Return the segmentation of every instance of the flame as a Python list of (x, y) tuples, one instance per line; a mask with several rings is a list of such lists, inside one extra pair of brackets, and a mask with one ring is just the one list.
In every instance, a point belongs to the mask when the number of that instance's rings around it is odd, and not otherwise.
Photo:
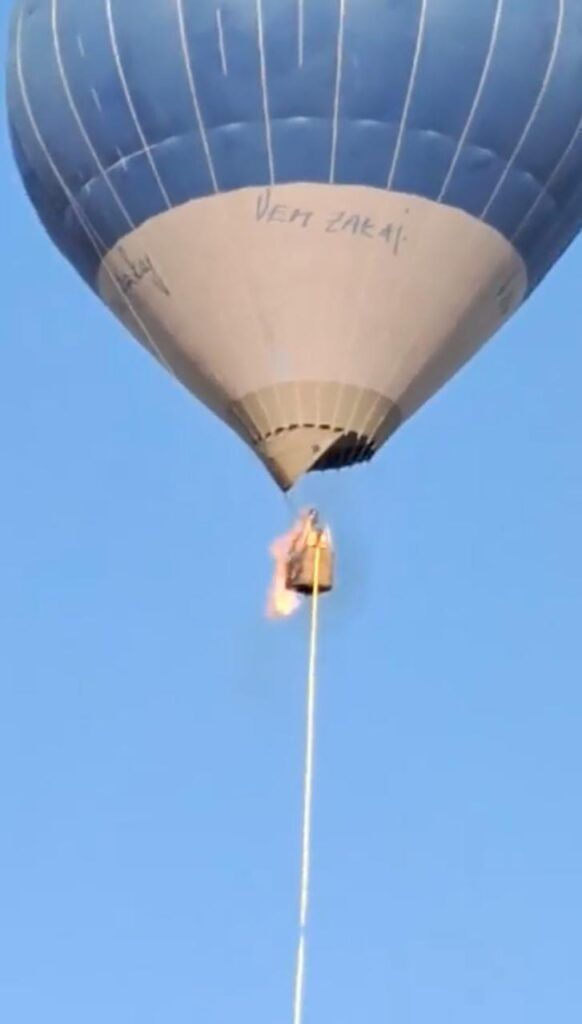
[(268, 618), (274, 619), (289, 617), (297, 611), (301, 604), (301, 600), (298, 594), (287, 589), (286, 583), (287, 569), (287, 564), (292, 548), (304, 533), (308, 519), (308, 512), (302, 512), (297, 521), (289, 531), (274, 541), (270, 548), (270, 554), (274, 561), (274, 572), (268, 596), (266, 612)]

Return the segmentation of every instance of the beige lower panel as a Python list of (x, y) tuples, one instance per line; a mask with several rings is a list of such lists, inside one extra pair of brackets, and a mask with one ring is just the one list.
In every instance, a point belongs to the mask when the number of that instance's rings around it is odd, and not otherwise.
[[(417, 197), (356, 186), (293, 184), (212, 196), (163, 213), (127, 236), (107, 257), (98, 281), (102, 297), (142, 342), (145, 334), (184, 384), (248, 440), (288, 425), (288, 387), (297, 389), (297, 402), (304, 402), (303, 422), (321, 424), (330, 394), (336, 405), (332, 421), (344, 429), (366, 415), (368, 391), (384, 396), (406, 419), (464, 364), (519, 305), (527, 287), (524, 265), (515, 251), (499, 233), (463, 212)], [(311, 392), (304, 386), (310, 380), (319, 386)], [(265, 403), (267, 391), (275, 400)]]

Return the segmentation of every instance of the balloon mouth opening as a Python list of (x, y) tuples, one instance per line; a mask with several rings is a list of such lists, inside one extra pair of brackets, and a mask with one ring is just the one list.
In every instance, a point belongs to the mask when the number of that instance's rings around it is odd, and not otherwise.
[(306, 472), (324, 472), (330, 470), (337, 470), (358, 464), (368, 462), (372, 459), (377, 450), (374, 440), (366, 435), (361, 435), (354, 431), (350, 431), (337, 437), (330, 447), (321, 455), (316, 460)]
[[(339, 430), (325, 425), (315, 428), (311, 424), (303, 428), (295, 425), (286, 429), (290, 432), (320, 430), (334, 434), (327, 447), (320, 443), (311, 446), (311, 461), (304, 465), (301, 470), (294, 472), (285, 465), (286, 460), (272, 458), (265, 454), (262, 444), (253, 446), (275, 480), (284, 492), (288, 492), (303, 475), (341, 470), (371, 461), (379, 448), (373, 439), (366, 435), (361, 435), (354, 431), (340, 434)], [(284, 434), (285, 430), (278, 430), (277, 436)]]
[(401, 423), (402, 417), (399, 409), (388, 397), (374, 390), (335, 382), (293, 381), (265, 388), (247, 395), (231, 408), (232, 424), (256, 453), (283, 491), (289, 490), (299, 478), (308, 473), (341, 469), (371, 460), (380, 447)]

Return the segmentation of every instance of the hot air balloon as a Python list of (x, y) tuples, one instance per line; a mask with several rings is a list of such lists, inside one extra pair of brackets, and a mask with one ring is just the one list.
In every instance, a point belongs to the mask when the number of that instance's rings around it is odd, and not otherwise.
[(579, 231), (582, 211), (582, 0), (227, 0), (16, 0), (8, 67), (9, 122), (17, 161), (29, 195), (54, 243), (135, 337), (177, 378), (248, 443), (284, 490), (307, 471), (341, 467), (366, 460), (475, 353), (535, 288)]

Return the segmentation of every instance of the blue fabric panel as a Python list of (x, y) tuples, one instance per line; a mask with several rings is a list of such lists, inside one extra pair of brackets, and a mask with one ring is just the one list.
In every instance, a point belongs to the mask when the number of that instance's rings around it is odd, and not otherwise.
[[(119, 86), (103, 0), (84, 0), (81, 5), (74, 0), (59, 0), (57, 10), (57, 28), (63, 68), (77, 110), (102, 167), (109, 168), (119, 160), (121, 154), (126, 154), (140, 148), (139, 136), (130, 118), (126, 105), (119, 102)], [(45, 47), (48, 60), (55, 61), (55, 48), (50, 26), (51, 17), (50, 4), (44, 4), (41, 9), (45, 22), (39, 44)], [(78, 159), (77, 152), (86, 158), (89, 151), (77, 128), (69, 138), (70, 156), (74, 164)], [(96, 160), (89, 158), (88, 168), (83, 174), (83, 184), (97, 174)], [(60, 107), (68, 108), (62, 82), (58, 80)], [(31, 44), (28, 26), (24, 26), (25, 30), (23, 44), (26, 55)], [(54, 95), (47, 93), (45, 103), (55, 106)], [(52, 146), (56, 143), (51, 137), (46, 140)], [(45, 107), (38, 107), (40, 115)], [(35, 78), (31, 75), (31, 88)]]
[(167, 208), (213, 193), (273, 182), (330, 181), (394, 189), (440, 201), (483, 219), (516, 245), (526, 263), (532, 289), (578, 233), (582, 212), (582, 0), (326, 0), (140, 0), (15, 0), (8, 63), (8, 107), (15, 154), (27, 190), (51, 238), (91, 284), (103, 254), (129, 231)]
[[(443, 0), (438, 4), (427, 4), (424, 31), (415, 82), (406, 123), (406, 131), (393, 185), (396, 189), (417, 191), (419, 186), (427, 197), (435, 198), (439, 195), (460, 137), (465, 127), (478, 86), (487, 53), (496, 4), (494, 0), (483, 0), (476, 4), (468, 4), (462, 0)], [(408, 65), (407, 82), (412, 74)], [(425, 165), (418, 167), (419, 158)], [(419, 181), (424, 176), (424, 187)]]
[(47, 194), (44, 176), (50, 177), (50, 167), (37, 162), (33, 165), (28, 160), (19, 137), (11, 133), (11, 139), (16, 157), (22, 167), (27, 167), (22, 179), (27, 193), (38, 212), (40, 219), (48, 234), (56, 243), (63, 255), (76, 267), (78, 271), (90, 284), (93, 280), (96, 267), (98, 263), (96, 250), (88, 242), (87, 236), (76, 214), (72, 218), (68, 230), (63, 231), (63, 224), (72, 211), (61, 188), (56, 188), (54, 194), (54, 202), (47, 202)]

